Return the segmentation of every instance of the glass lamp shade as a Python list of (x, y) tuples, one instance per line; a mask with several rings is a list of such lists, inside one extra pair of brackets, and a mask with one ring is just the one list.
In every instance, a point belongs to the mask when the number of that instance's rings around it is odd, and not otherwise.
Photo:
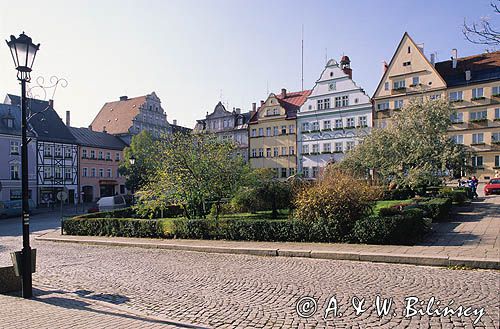
[(6, 41), (11, 53), (16, 69), (21, 72), (31, 72), (37, 51), (39, 50), (40, 44), (36, 45), (32, 42), (32, 39), (23, 33), (17, 38), (11, 34), (10, 41)]
[(135, 163), (135, 157), (133, 156), (132, 155), (129, 159), (130, 164), (133, 166)]

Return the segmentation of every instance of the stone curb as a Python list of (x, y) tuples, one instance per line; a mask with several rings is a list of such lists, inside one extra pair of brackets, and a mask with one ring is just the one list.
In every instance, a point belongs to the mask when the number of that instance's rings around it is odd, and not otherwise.
[(231, 247), (221, 247), (198, 245), (168, 244), (160, 244), (147, 242), (143, 242), (98, 240), (82, 236), (78, 240), (69, 238), (44, 236), (50, 233), (36, 237), (35, 240), (44, 241), (74, 243), (94, 245), (132, 247), (174, 250), (204, 252), (212, 253), (241, 254), (260, 256), (298, 257), (307, 258), (338, 260), (363, 261), (389, 263), (444, 267), (449, 266), (464, 266), (473, 268), (488, 269), (500, 269), (500, 260), (480, 258), (476, 259), (435, 255), (426, 255), (406, 254), (340, 251), (306, 250), (267, 248)]

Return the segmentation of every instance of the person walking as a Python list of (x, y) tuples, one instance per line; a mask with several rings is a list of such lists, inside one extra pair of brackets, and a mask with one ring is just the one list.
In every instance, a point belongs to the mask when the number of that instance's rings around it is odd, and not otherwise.
[(472, 180), (472, 186), (473, 198), (478, 198), (477, 190), (478, 184), (478, 180), (475, 175), (474, 177), (473, 175)]

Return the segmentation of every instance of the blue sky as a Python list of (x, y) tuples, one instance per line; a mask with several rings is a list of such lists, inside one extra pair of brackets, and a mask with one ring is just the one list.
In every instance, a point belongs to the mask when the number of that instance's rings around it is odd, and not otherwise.
[[(418, 43), (423, 43), (426, 55), (436, 51), (438, 61), (449, 59), (452, 48), (457, 48), (459, 57), (483, 52), (485, 47), (468, 43), (460, 31), (465, 17), (469, 21), (492, 15), (488, 0), (469, 0), (370, 1), (340, 0), (321, 1), (245, 0), (113, 1), (109, 0), (35, 1), (1, 1), (0, 30), (4, 39), (24, 31), (42, 45), (35, 62), (33, 76), (56, 76), (66, 78), (70, 84), (64, 89), (59, 89), (55, 96), (55, 105), (62, 118), (66, 110), (71, 110), (72, 126), (87, 126), (105, 102), (117, 100), (120, 95), (137, 96), (155, 91), (161, 99), (169, 121), (177, 119), (180, 124), (192, 127), (197, 119), (212, 111), (219, 99), (229, 106), (249, 110), (252, 103), (267, 98), (267, 92), (277, 92), (283, 87), (293, 92), (301, 89), (301, 30), (304, 25), (304, 88), (311, 89), (325, 64), (325, 56), (339, 60), (343, 53), (350, 56), (354, 80), (371, 96), (381, 76), (383, 59), (389, 61), (405, 30)], [(0, 94), (20, 92), (8, 49), (5, 44), (0, 53)]]

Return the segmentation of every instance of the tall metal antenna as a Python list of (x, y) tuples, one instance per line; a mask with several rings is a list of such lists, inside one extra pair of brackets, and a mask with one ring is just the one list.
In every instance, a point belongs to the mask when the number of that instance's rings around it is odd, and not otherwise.
[(302, 89), (300, 90), (304, 90), (304, 26), (302, 23), (302, 33), (301, 52), (301, 87)]
[(267, 80), (266, 83), (266, 98), (269, 94), (269, 84)]

